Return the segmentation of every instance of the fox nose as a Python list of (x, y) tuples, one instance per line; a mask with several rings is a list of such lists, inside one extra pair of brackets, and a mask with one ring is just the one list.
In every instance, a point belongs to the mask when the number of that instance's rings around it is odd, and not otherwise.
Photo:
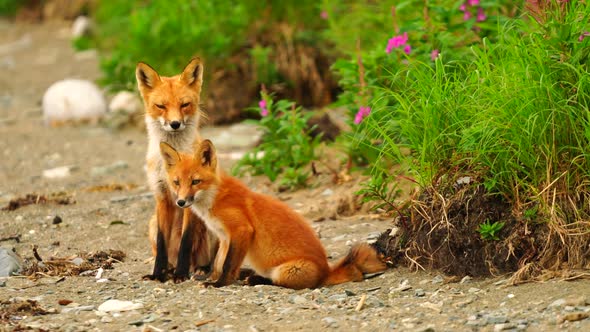
[(177, 200), (176, 204), (180, 207), (184, 207), (186, 203), (186, 201), (181, 199)]
[(178, 121), (172, 121), (170, 124), (171, 128), (175, 129), (175, 130), (179, 128), (180, 128), (181, 123)]

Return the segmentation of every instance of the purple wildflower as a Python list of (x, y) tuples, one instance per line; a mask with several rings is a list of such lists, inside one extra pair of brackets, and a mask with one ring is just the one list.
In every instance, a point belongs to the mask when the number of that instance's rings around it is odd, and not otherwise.
[(404, 52), (406, 52), (406, 54), (410, 54), (411, 49), (410, 45), (407, 44), (408, 40), (408, 35), (405, 31), (402, 35), (394, 36), (388, 40), (388, 43), (385, 51), (386, 51), (387, 54), (391, 53), (394, 48), (399, 48), (404, 47)]
[(406, 44), (404, 48), (404, 51), (408, 56), (411, 52), (411, 46), (407, 44)]
[(464, 2), (459, 8), (459, 10), (464, 11), (462, 12), (466, 11), (466, 5)]
[(267, 108), (267, 103), (265, 99), (259, 101), (259, 106), (261, 110), (260, 114), (264, 117), (268, 116), (269, 112)]
[(478, 0), (469, 0), (467, 1), (470, 6), (476, 6), (480, 4), (480, 1)]
[(580, 42), (584, 40), (584, 38), (590, 36), (590, 32), (586, 31), (584, 32), (579, 36), (578, 41)]
[(328, 18), (328, 14), (327, 11), (323, 10), (322, 12), (321, 10), (320, 17), (325, 20), (329, 19)]
[(466, 21), (470, 19), (471, 17), (471, 13), (467, 11), (465, 11), (464, 14), (463, 19)]
[(481, 22), (485, 20), (486, 18), (486, 16), (484, 12), (483, 8), (479, 7), (477, 11), (477, 15), (476, 20), (477, 22)]
[(431, 60), (434, 61), (435, 61), (438, 56), (439, 56), (440, 52), (438, 49), (434, 49), (433, 51), (432, 49), (431, 56)]
[(354, 119), (354, 123), (358, 125), (359, 124), (361, 123), (363, 119), (369, 115), (371, 111), (371, 108), (367, 106), (361, 106), (356, 114)]

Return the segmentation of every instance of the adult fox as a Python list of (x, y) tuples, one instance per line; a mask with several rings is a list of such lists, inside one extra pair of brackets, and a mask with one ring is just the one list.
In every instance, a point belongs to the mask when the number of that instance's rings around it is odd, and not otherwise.
[(166, 170), (168, 184), (176, 198), (176, 203), (179, 207), (192, 209), (219, 238), (220, 243), (213, 267), (213, 271), (209, 285), (217, 287), (228, 285), (236, 280), (242, 264), (246, 259), (258, 276), (250, 278), (250, 284), (267, 283), (295, 289), (312, 288), (346, 282), (363, 280), (363, 274), (384, 271), (387, 267), (376, 251), (367, 244), (356, 244), (347, 255), (332, 266), (329, 266), (325, 250), (310, 225), (299, 215), (285, 204), (274, 198), (251, 191), (242, 182), (218, 170), (216, 152), (210, 140), (204, 140), (196, 147), (195, 152), (190, 154), (179, 152), (167, 143), (161, 143), (160, 147)]
[(193, 58), (180, 75), (169, 77), (162, 77), (150, 66), (141, 62), (136, 65), (136, 76), (139, 90), (143, 99), (148, 136), (147, 165), (147, 175), (149, 187), (156, 197), (156, 212), (149, 221), (149, 237), (155, 261), (153, 273), (145, 277), (162, 281), (166, 281), (169, 261), (175, 267), (174, 278), (178, 282), (187, 278), (190, 270), (202, 267), (207, 268), (212, 263), (218, 241), (197, 216), (175, 206), (171, 191), (167, 184), (159, 148), (160, 142), (166, 142), (179, 151), (193, 151), (195, 142), (199, 142), (200, 96), (202, 85), (203, 66), (199, 58)]

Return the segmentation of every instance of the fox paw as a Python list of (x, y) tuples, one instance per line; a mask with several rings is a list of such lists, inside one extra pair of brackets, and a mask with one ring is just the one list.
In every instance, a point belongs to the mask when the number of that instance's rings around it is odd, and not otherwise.
[(147, 274), (149, 275), (145, 275), (141, 278), (144, 280), (150, 280), (154, 281), (157, 280), (161, 282), (165, 282), (167, 279), (166, 275), (164, 274), (157, 275), (153, 274)]
[(187, 274), (178, 275), (174, 274), (172, 280), (173, 278), (174, 283), (178, 284), (190, 279), (189, 275)]
[(212, 287), (217, 288), (221, 287), (226, 286), (226, 283), (220, 282), (219, 280), (217, 281), (209, 281), (203, 282), (203, 286), (207, 288), (208, 288)]

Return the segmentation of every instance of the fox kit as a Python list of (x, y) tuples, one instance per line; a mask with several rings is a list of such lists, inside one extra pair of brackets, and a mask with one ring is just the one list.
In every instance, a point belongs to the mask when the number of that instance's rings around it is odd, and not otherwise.
[(175, 267), (174, 276), (176, 280), (183, 280), (187, 278), (190, 270), (200, 267), (209, 267), (216, 250), (217, 240), (198, 217), (176, 206), (167, 183), (159, 148), (160, 142), (166, 142), (179, 151), (193, 151), (193, 145), (200, 140), (198, 129), (200, 114), (199, 107), (203, 67), (199, 59), (195, 58), (186, 66), (181, 74), (171, 77), (160, 77), (157, 72), (145, 63), (138, 63), (136, 70), (138, 86), (145, 105), (145, 119), (148, 133), (147, 172), (148, 183), (156, 198), (156, 212), (149, 222), (149, 236), (155, 261), (153, 272), (148, 278), (165, 281), (169, 262)]
[(176, 197), (176, 204), (183, 208), (190, 207), (219, 238), (220, 244), (214, 263), (211, 278), (215, 282), (207, 284), (217, 287), (228, 285), (235, 281), (242, 263), (246, 260), (258, 275), (250, 280), (250, 284), (267, 283), (295, 289), (310, 288), (362, 280), (364, 273), (380, 272), (387, 268), (375, 250), (367, 244), (359, 244), (353, 247), (348, 255), (332, 266), (328, 264), (325, 251), (314, 231), (304, 219), (285, 204), (269, 196), (253, 192), (238, 180), (220, 171), (217, 166), (216, 150), (210, 140), (203, 140), (196, 148), (194, 154), (181, 153), (165, 142), (160, 145), (166, 169), (168, 185)]

